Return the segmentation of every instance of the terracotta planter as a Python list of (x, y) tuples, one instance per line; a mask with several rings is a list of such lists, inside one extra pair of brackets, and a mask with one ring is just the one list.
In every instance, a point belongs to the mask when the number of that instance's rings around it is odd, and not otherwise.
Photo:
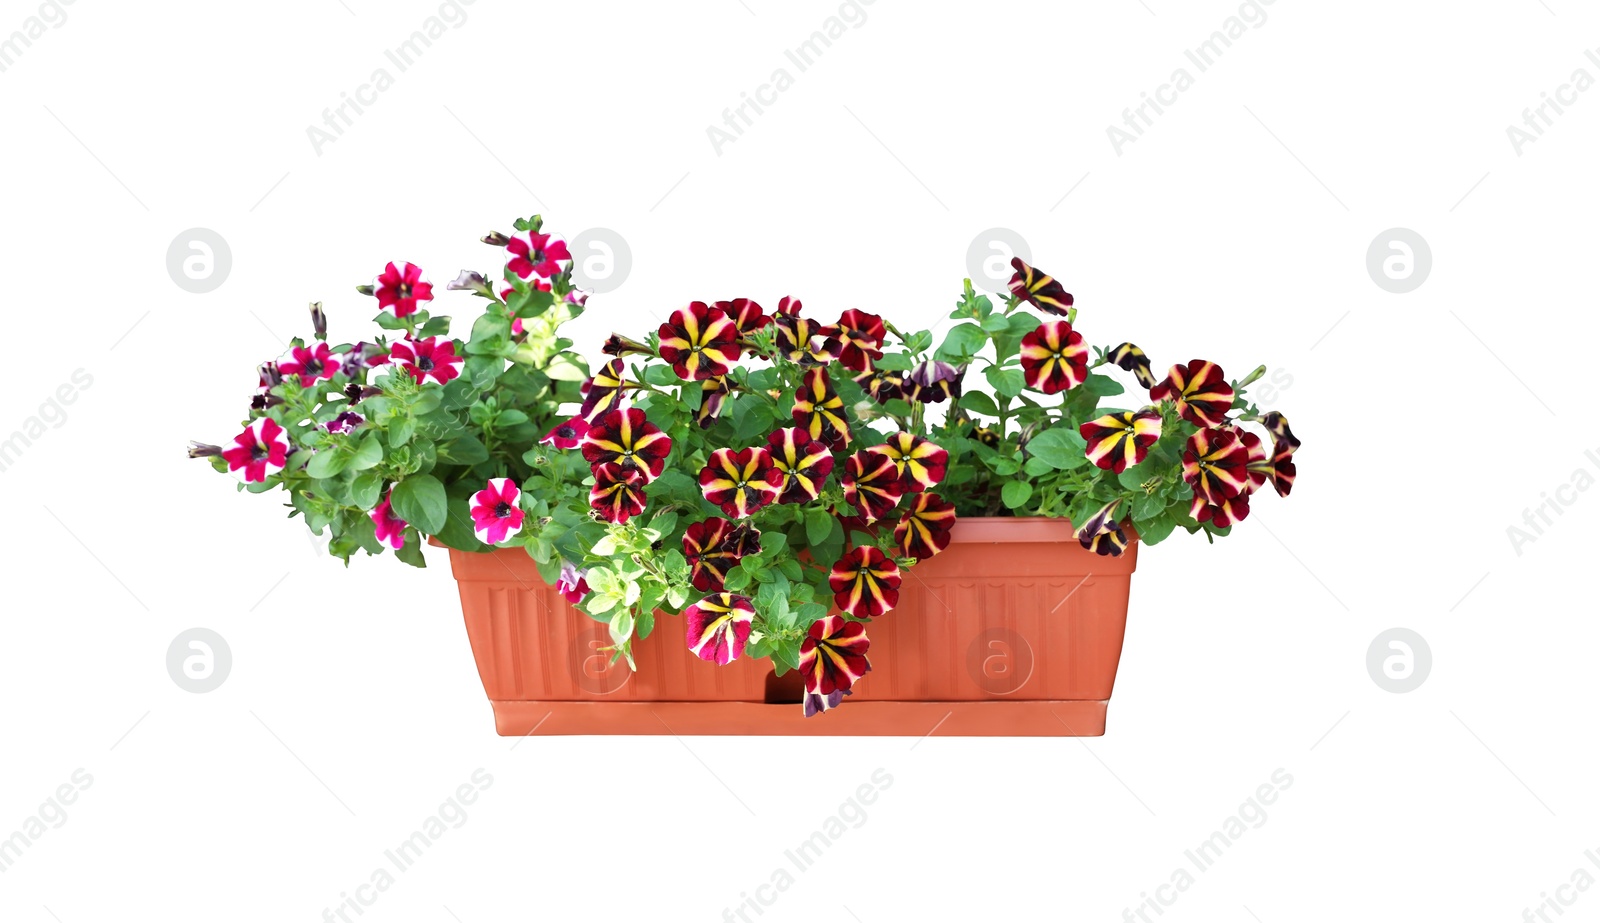
[(474, 656), (501, 735), (568, 734), (1068, 736), (1101, 736), (1121, 650), (1137, 543), (1119, 558), (1099, 557), (1080, 548), (1065, 521), (1034, 518), (966, 518), (955, 525), (951, 547), (908, 572), (897, 608), (869, 625), (873, 669), (839, 708), (807, 720), (802, 714), (797, 674), (776, 678), (767, 662), (743, 659), (721, 668), (687, 652), (681, 617), (659, 615), (651, 637), (635, 643), (636, 674), (598, 650), (610, 642), (605, 626), (578, 612), (540, 579), (534, 562), (520, 549), (480, 554), (450, 551)]

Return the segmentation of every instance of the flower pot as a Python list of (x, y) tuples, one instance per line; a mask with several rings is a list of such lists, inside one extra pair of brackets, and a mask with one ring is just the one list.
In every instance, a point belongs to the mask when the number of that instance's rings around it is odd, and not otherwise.
[(637, 673), (600, 650), (610, 643), (606, 627), (576, 610), (540, 579), (534, 562), (519, 548), (479, 554), (449, 550), (471, 645), (501, 735), (550, 734), (1076, 736), (1100, 736), (1120, 657), (1137, 542), (1119, 557), (1096, 556), (1080, 547), (1064, 519), (964, 518), (955, 525), (949, 549), (906, 572), (897, 607), (869, 624), (871, 671), (836, 710), (804, 718), (798, 674), (775, 677), (768, 662), (742, 658), (725, 667), (699, 660), (687, 650), (682, 618), (659, 614), (652, 635), (633, 644)]

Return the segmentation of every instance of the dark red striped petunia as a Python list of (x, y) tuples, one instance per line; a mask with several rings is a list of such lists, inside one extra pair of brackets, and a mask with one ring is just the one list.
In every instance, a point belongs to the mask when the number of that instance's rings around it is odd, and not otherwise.
[(1087, 362), (1089, 351), (1082, 338), (1067, 321), (1047, 321), (1022, 337), (1020, 357), (1025, 383), (1030, 387), (1048, 394), (1069, 390), (1083, 382), (1088, 374)]
[(1241, 493), (1234, 497), (1222, 498), (1215, 504), (1209, 503), (1197, 493), (1192, 500), (1190, 514), (1197, 522), (1204, 523), (1209, 522), (1217, 528), (1225, 528), (1247, 517), (1249, 510), (1249, 497), (1247, 493)]
[(867, 522), (874, 522), (894, 509), (904, 493), (900, 474), (893, 461), (885, 455), (864, 450), (851, 455), (846, 461), (844, 471), (840, 478), (846, 502), (854, 506)]
[(736, 450), (725, 448), (716, 450), (698, 478), (705, 498), (722, 509), (725, 515), (737, 519), (745, 518), (771, 503), (778, 497), (783, 476), (772, 464), (772, 458), (765, 447)]
[(856, 374), (851, 377), (860, 387), (880, 404), (886, 404), (892, 399), (906, 399), (908, 380), (904, 374), (898, 370), (875, 369)]
[(660, 357), (673, 365), (674, 372), (683, 380), (699, 380), (728, 374), (740, 356), (739, 332), (733, 321), (721, 310), (699, 302), (692, 302), (689, 306), (676, 310), (658, 330)]
[(1114, 364), (1127, 371), (1133, 372), (1142, 387), (1147, 389), (1155, 387), (1157, 383), (1149, 359), (1140, 348), (1131, 343), (1125, 342), (1113, 348), (1107, 358)]
[(858, 372), (868, 371), (872, 366), (872, 361), (882, 357), (882, 345), (886, 329), (881, 316), (856, 309), (851, 309), (844, 312), (834, 326), (835, 330), (832, 338), (839, 344), (838, 358), (841, 364)]
[(590, 489), (590, 506), (608, 522), (621, 523), (643, 512), (646, 504), (645, 490), (646, 482), (640, 468), (623, 466), (616, 464), (600, 464), (591, 469), (596, 483)]
[(1091, 515), (1076, 531), (1075, 536), (1083, 547), (1100, 555), (1119, 556), (1126, 548), (1128, 543), (1126, 533), (1114, 518), (1114, 512), (1121, 502), (1121, 499), (1111, 501)]
[(894, 529), (894, 538), (904, 556), (925, 560), (945, 550), (951, 542), (951, 530), (956, 520), (955, 505), (930, 492), (917, 495)]
[(776, 343), (781, 352), (791, 361), (805, 365), (826, 365), (837, 357), (840, 346), (837, 340), (832, 339), (838, 331), (834, 328), (800, 316), (801, 301), (785, 296), (780, 302), (774, 321), (776, 328)]
[(1192, 488), (1196, 497), (1213, 506), (1245, 492), (1249, 481), (1248, 469), (1249, 451), (1236, 433), (1225, 429), (1203, 429), (1190, 436), (1183, 458), (1183, 478)]
[(714, 307), (724, 313), (734, 324), (739, 336), (746, 337), (771, 323), (772, 319), (765, 314), (759, 304), (749, 298), (739, 298), (731, 300), (715, 302)]
[(608, 362), (583, 383), (580, 390), (583, 400), (579, 416), (591, 425), (619, 406), (626, 382), (623, 378), (624, 364), (623, 359), (617, 358)]
[(731, 393), (731, 386), (726, 375), (704, 379), (701, 383), (702, 402), (696, 412), (696, 421), (702, 429), (713, 426), (722, 413), (726, 398)]
[(748, 597), (725, 592), (708, 596), (685, 610), (686, 638), (689, 649), (702, 659), (722, 665), (728, 665), (742, 654), (752, 627), (754, 612), (753, 604)]
[(833, 388), (825, 368), (817, 367), (808, 370), (796, 394), (791, 416), (811, 439), (821, 442), (833, 451), (848, 447), (851, 438), (843, 401)]
[(683, 551), (690, 568), (692, 584), (699, 590), (708, 592), (723, 590), (727, 570), (733, 566), (744, 556), (759, 551), (759, 532), (747, 524), (738, 524), (722, 518), (712, 517), (688, 526), (683, 537)]
[(899, 602), (898, 592), (902, 578), (899, 566), (876, 548), (871, 546), (860, 546), (848, 550), (832, 568), (829, 578), (829, 587), (834, 593), (834, 600), (840, 610), (858, 618), (877, 617), (893, 609)]
[(1168, 377), (1150, 390), (1150, 397), (1157, 402), (1173, 400), (1182, 418), (1200, 427), (1216, 427), (1222, 425), (1234, 399), (1234, 389), (1227, 383), (1222, 369), (1214, 363), (1197, 359), (1189, 362), (1187, 366), (1175, 365), (1170, 368)]
[(1293, 435), (1286, 418), (1281, 412), (1273, 411), (1264, 415), (1261, 420), (1262, 425), (1266, 427), (1272, 435), (1276, 444), (1289, 446), (1290, 453), (1301, 446), (1300, 440)]
[(803, 503), (816, 500), (835, 464), (833, 457), (823, 443), (811, 439), (805, 431), (797, 427), (775, 430), (768, 438), (768, 449), (772, 465), (782, 476), (778, 503)]
[(893, 462), (900, 476), (904, 492), (916, 493), (928, 490), (944, 480), (948, 463), (948, 451), (922, 437), (906, 432), (899, 432), (890, 436), (884, 444), (870, 447), (863, 451), (884, 455)]
[(1078, 429), (1087, 444), (1086, 457), (1097, 466), (1121, 474), (1128, 466), (1137, 465), (1145, 459), (1150, 447), (1159, 440), (1162, 430), (1161, 414), (1151, 407), (1136, 412), (1126, 411), (1109, 414), (1084, 423)]
[(1014, 296), (1052, 314), (1066, 316), (1073, 304), (1073, 296), (1066, 292), (1059, 281), (1027, 264), (1022, 259), (1014, 257), (1010, 263), (1015, 272), (1008, 284)]
[(582, 441), (582, 455), (594, 467), (613, 463), (623, 468), (638, 469), (647, 484), (661, 474), (672, 445), (671, 439), (659, 428), (647, 421), (644, 411), (634, 408), (612, 410), (585, 434)]
[(829, 696), (841, 691), (848, 691), (871, 667), (866, 655), (870, 646), (865, 623), (847, 621), (842, 616), (830, 615), (813, 623), (801, 647), (799, 670), (805, 678), (805, 692)]

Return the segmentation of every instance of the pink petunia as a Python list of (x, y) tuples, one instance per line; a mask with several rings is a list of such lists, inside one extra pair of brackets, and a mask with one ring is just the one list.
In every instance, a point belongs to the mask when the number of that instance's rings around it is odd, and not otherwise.
[(272, 418), (262, 417), (255, 420), (220, 452), (221, 456), (227, 461), (229, 469), (247, 483), (262, 483), (266, 477), (281, 471), (286, 464), (291, 447), (287, 431)]
[(432, 285), (419, 266), (403, 261), (399, 263), (391, 262), (386, 265), (384, 272), (374, 279), (372, 286), (381, 310), (391, 314), (397, 318), (404, 318), (417, 312), (420, 303), (433, 300)]
[(394, 514), (391, 504), (392, 490), (369, 514), (374, 525), (377, 537), (380, 543), (386, 544), (398, 551), (404, 546), (404, 531), (408, 523)]
[(524, 523), (524, 513), (519, 504), (520, 492), (516, 484), (507, 478), (490, 478), (486, 489), (476, 493), (470, 498), (469, 507), (476, 537), (485, 544), (498, 545), (518, 533)]

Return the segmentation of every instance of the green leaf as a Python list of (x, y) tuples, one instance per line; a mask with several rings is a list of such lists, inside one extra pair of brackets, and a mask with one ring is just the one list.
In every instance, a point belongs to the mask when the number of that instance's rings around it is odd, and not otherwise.
[(378, 438), (374, 435), (368, 435), (362, 442), (345, 467), (351, 470), (360, 471), (373, 467), (382, 462), (384, 455), (384, 447)]
[(1031, 455), (1060, 470), (1074, 469), (1088, 463), (1085, 453), (1087, 446), (1083, 438), (1075, 431), (1065, 426), (1057, 426), (1035, 435), (1027, 444), (1026, 448)]
[(388, 426), (387, 433), (389, 444), (395, 447), (402, 446), (409, 442), (414, 434), (416, 424), (414, 419), (410, 416), (402, 416)]
[(999, 416), (999, 409), (993, 400), (987, 393), (979, 391), (969, 391), (961, 397), (959, 404), (961, 408), (971, 412), (989, 416)]
[(421, 550), (421, 537), (415, 529), (406, 529), (404, 544), (396, 553), (396, 557), (403, 562), (415, 567), (426, 568), (426, 562)]
[(591, 376), (586, 362), (581, 357), (569, 352), (562, 352), (552, 357), (549, 363), (543, 370), (546, 375), (553, 380), (583, 381)]
[(948, 332), (936, 355), (942, 359), (966, 359), (974, 355), (985, 346), (988, 340), (988, 333), (979, 325), (971, 323), (963, 323), (955, 326)]
[(392, 504), (395, 514), (427, 534), (436, 534), (445, 526), (448, 508), (445, 490), (439, 480), (430, 475), (422, 474), (407, 477), (397, 484), (392, 494)]
[(998, 393), (1008, 398), (1015, 397), (1021, 394), (1025, 386), (1025, 379), (1021, 369), (1002, 369), (997, 366), (991, 365), (985, 369), (985, 377)]
[(1101, 397), (1112, 396), (1124, 393), (1125, 389), (1121, 383), (1106, 375), (1096, 373), (1089, 375), (1082, 384), (1090, 393)]
[(1141, 543), (1147, 545), (1155, 545), (1167, 538), (1175, 530), (1176, 522), (1173, 517), (1164, 514), (1153, 519), (1140, 521), (1136, 516), (1133, 524)]
[(369, 511), (375, 507), (379, 501), (382, 485), (382, 480), (376, 473), (364, 473), (354, 479), (351, 486), (351, 502), (361, 509)]
[(813, 508), (806, 512), (805, 526), (808, 545), (813, 546), (819, 545), (826, 541), (837, 524), (837, 520), (830, 514), (826, 508)]
[(347, 466), (351, 457), (350, 453), (338, 448), (326, 448), (321, 451), (315, 453), (306, 467), (306, 473), (313, 478), (326, 478), (335, 476)]
[(1022, 480), (1007, 481), (1002, 489), (1002, 500), (1007, 508), (1014, 509), (1022, 507), (1032, 496), (1033, 488), (1030, 482)]

